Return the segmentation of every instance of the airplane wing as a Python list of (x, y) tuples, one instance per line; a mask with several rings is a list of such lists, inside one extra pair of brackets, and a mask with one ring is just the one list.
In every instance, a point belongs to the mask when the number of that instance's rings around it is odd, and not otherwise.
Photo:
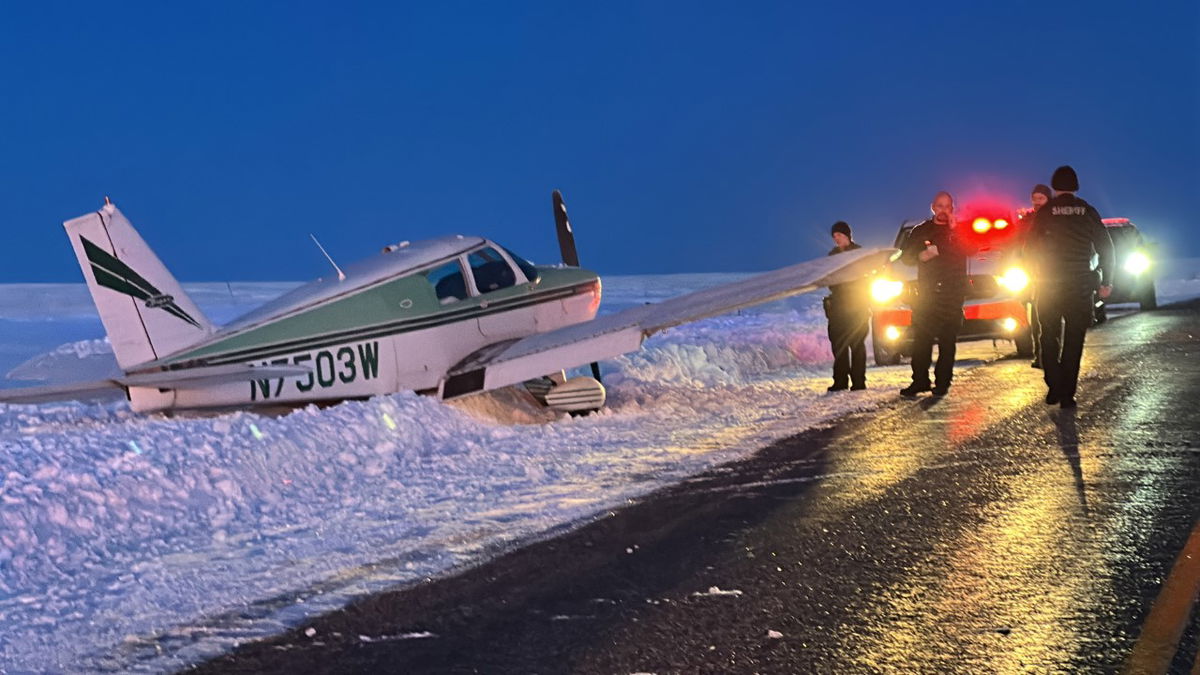
[(235, 364), (222, 366), (158, 371), (125, 375), (108, 379), (54, 385), (0, 389), (0, 403), (27, 404), (66, 400), (91, 400), (106, 397), (130, 387), (150, 387), (164, 389), (192, 389), (227, 383), (303, 376), (311, 372), (311, 368), (295, 365), (278, 365), (256, 366)]
[(701, 290), (657, 303), (634, 308), (549, 332), (491, 345), (470, 356), (450, 371), (443, 387), (443, 399), (511, 385), (551, 373), (638, 350), (646, 337), (674, 326), (864, 277), (893, 258), (896, 249), (873, 248), (857, 250), (801, 263), (736, 282)]

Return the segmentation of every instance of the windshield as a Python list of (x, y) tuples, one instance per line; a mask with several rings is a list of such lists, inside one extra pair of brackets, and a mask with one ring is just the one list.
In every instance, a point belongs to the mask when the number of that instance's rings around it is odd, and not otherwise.
[(535, 266), (509, 249), (503, 248), (508, 255), (518, 266), (530, 282), (536, 281), (539, 275)]
[(1108, 232), (1113, 245), (1119, 250), (1125, 250), (1139, 246), (1141, 242), (1140, 241), (1139, 233), (1136, 228), (1128, 226), (1120, 227), (1109, 227)]

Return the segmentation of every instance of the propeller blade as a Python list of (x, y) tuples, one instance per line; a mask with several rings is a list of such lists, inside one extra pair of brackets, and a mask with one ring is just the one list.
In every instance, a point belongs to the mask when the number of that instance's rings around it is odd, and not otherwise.
[(566, 265), (574, 267), (580, 267), (573, 231), (569, 222), (566, 208), (560, 191), (554, 190), (552, 196), (553, 206), (557, 235), (562, 262)]
[[(574, 267), (580, 267), (573, 230), (569, 222), (568, 215), (562, 195), (559, 190), (553, 190), (552, 198), (556, 229), (562, 262), (566, 265)], [(599, 365), (596, 361), (591, 364), (591, 371), (595, 380), (600, 382), (601, 378)]]

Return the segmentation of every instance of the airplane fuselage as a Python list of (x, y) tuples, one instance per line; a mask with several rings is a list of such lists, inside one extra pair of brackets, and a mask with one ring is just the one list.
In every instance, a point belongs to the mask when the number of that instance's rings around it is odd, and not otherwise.
[(597, 274), (577, 268), (539, 267), (532, 282), (527, 278), (532, 272), (513, 265), (512, 285), (480, 293), (479, 280), (472, 277), (469, 251), (430, 266), (435, 268), (460, 261), (467, 282), (461, 290), (462, 298), (438, 297), (438, 289), (423, 269), (366, 286), (356, 292), (255, 322), (252, 317), (204, 344), (162, 361), (158, 367), (197, 367), (233, 364), (304, 366), (311, 369), (309, 375), (226, 383), (199, 388), (158, 389), (143, 387), (129, 387), (130, 404), (136, 411), (287, 405), (358, 398), (409, 390), (440, 394), (448, 371), (481, 348), (593, 319), (599, 306), (600, 284)]

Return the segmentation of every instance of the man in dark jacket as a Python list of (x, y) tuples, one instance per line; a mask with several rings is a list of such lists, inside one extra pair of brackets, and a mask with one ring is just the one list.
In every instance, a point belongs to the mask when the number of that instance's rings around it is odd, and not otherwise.
[[(830, 294), (824, 300), (825, 313), (828, 320), (828, 333), (834, 358), (833, 375), (833, 385), (827, 391), (858, 390), (866, 389), (865, 379), (866, 357), (865, 341), (868, 333), (870, 314), (867, 283), (865, 279), (830, 286)], [(838, 221), (832, 227), (831, 232), (835, 245), (829, 253), (830, 256), (861, 248), (852, 238), (851, 228), (846, 222)]]
[[(1051, 185), (1057, 194), (1036, 214), (1026, 249), (1036, 268), (1037, 288), (1035, 301), (1041, 325), (1042, 361), (1045, 380), (1048, 386), (1047, 404), (1060, 404), (1062, 408), (1074, 408), (1080, 363), (1087, 329), (1092, 323), (1092, 299), (1094, 292), (1107, 299), (1111, 292), (1111, 281), (1115, 264), (1111, 240), (1097, 210), (1074, 194), (1079, 188), (1077, 175), (1070, 166), (1061, 166), (1054, 172)], [(1093, 254), (1099, 257), (1098, 269), (1092, 269)]]
[[(1028, 310), (1033, 346), (1033, 356), (1032, 367), (1042, 369), (1041, 356), (1041, 331), (1040, 322), (1036, 309), (1036, 305), (1032, 300), (1033, 287), (1028, 290), (1031, 295), (1028, 305)], [(1051, 188), (1043, 184), (1036, 184), (1031, 191), (1031, 209), (1025, 217), (1030, 223), (1025, 234), (1027, 240), (1032, 227), (1032, 222), (1037, 213), (1052, 197)]]
[[(900, 261), (918, 268), (917, 294), (912, 317), (913, 343), (912, 368), (912, 383), (900, 391), (901, 396), (911, 396), (931, 390), (934, 396), (945, 396), (952, 380), (957, 338), (963, 319), (962, 308), (967, 288), (966, 259), (969, 252), (965, 243), (954, 231), (953, 198), (948, 192), (938, 192), (930, 206), (933, 217), (913, 228), (903, 246)], [(933, 345), (936, 340), (939, 352), (935, 372), (935, 384), (931, 387), (929, 372)]]

